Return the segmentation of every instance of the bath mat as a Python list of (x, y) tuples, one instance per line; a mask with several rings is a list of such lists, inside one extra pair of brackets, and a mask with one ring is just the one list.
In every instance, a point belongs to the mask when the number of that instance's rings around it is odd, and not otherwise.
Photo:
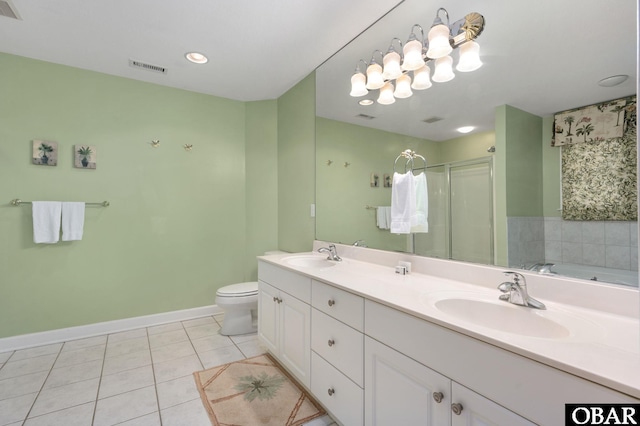
[(271, 425), (276, 426), (288, 425), (292, 426), (299, 425), (326, 414), (323, 408), (268, 354), (258, 356), (215, 367), (193, 374), (204, 405), (214, 426), (232, 425), (237, 426)]

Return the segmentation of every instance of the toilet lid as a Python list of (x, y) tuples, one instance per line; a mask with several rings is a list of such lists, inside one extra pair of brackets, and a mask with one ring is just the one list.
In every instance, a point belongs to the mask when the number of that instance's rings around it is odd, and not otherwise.
[(238, 297), (249, 296), (254, 295), (258, 293), (258, 282), (244, 282), (230, 285), (223, 287), (217, 290), (216, 295), (220, 296), (233, 297)]

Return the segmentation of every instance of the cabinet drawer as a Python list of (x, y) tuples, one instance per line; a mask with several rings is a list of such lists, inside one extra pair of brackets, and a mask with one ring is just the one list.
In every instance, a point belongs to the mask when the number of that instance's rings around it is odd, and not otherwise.
[(313, 394), (329, 411), (341, 424), (352, 426), (363, 425), (363, 390), (314, 352), (312, 352), (311, 369), (312, 367), (311, 382), (311, 390)]
[(363, 334), (317, 310), (312, 308), (311, 348), (317, 353), (361, 387), (363, 387), (363, 367), (364, 339)]
[(312, 285), (312, 306), (339, 320), (361, 332), (363, 331), (364, 315), (364, 298), (318, 281), (313, 280)]
[(311, 279), (307, 277), (265, 262), (258, 261), (258, 276), (259, 280), (263, 281), (297, 298), (306, 303), (311, 303)]

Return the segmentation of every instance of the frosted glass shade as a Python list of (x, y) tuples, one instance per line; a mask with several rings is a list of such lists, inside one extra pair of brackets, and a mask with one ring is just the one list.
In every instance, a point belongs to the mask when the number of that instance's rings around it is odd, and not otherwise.
[(351, 78), (351, 89), (350, 96), (357, 97), (366, 95), (369, 92), (366, 88), (366, 77), (363, 73), (359, 72), (354, 74)]
[(378, 103), (385, 105), (393, 104), (396, 101), (393, 95), (394, 87), (390, 82), (386, 82), (380, 90), (379, 96), (377, 100)]
[(403, 70), (410, 71), (415, 70), (422, 67), (425, 63), (422, 55), (422, 51), (423, 47), (422, 42), (414, 39), (407, 42), (403, 49), (404, 56), (404, 60), (401, 67)]
[(411, 88), (411, 78), (408, 74), (404, 74), (396, 79), (396, 86), (395, 90), (393, 94), (395, 98), (400, 98), (400, 99), (409, 97), (413, 94)]
[(440, 58), (435, 61), (435, 69), (432, 78), (433, 82), (446, 82), (452, 80), (455, 76), (452, 69), (453, 60), (449, 55), (444, 57)]
[(383, 69), (382, 78), (385, 80), (393, 80), (397, 78), (402, 75), (402, 71), (400, 67), (400, 63), (401, 57), (395, 50), (391, 50), (384, 56), (383, 61)]
[(456, 67), (457, 70), (461, 72), (470, 72), (475, 70), (481, 67), (482, 63), (479, 56), (479, 44), (473, 41), (468, 41), (460, 46), (460, 54), (459, 61)]
[(414, 90), (424, 90), (430, 88), (432, 85), (430, 78), (430, 68), (426, 65), (421, 68), (413, 72), (414, 75), (413, 82), (411, 86)]
[(370, 90), (381, 88), (385, 84), (382, 75), (382, 67), (378, 64), (374, 62), (367, 67), (367, 77), (366, 88)]
[(432, 26), (428, 34), (428, 39), (429, 47), (426, 54), (428, 58), (437, 59), (447, 56), (453, 50), (449, 41), (449, 28), (443, 24)]

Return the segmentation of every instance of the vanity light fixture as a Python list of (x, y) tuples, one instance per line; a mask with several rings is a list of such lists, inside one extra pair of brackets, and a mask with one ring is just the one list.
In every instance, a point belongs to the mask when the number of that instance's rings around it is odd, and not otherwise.
[(185, 58), (191, 62), (193, 63), (200, 64), (204, 64), (208, 62), (208, 58), (203, 54), (198, 52), (189, 52), (185, 54)]
[[(470, 72), (478, 69), (482, 64), (479, 55), (479, 44), (474, 41), (484, 30), (485, 21), (483, 16), (475, 12), (469, 13), (465, 17), (450, 24), (448, 12), (443, 8), (439, 8), (436, 13), (436, 17), (425, 39), (423, 28), (417, 24), (413, 25), (407, 41), (403, 47), (401, 39), (396, 38), (392, 39), (386, 55), (379, 50), (375, 50), (369, 63), (361, 59), (357, 63), (355, 71), (351, 78), (351, 96), (358, 97), (367, 95), (370, 91), (379, 90), (377, 102), (386, 105), (394, 103), (396, 98), (407, 98), (413, 95), (412, 90), (425, 90), (432, 86), (431, 81), (442, 83), (452, 80), (455, 76), (453, 69), (453, 59), (450, 55), (454, 49), (460, 48), (456, 70), (460, 72)], [(365, 65), (366, 75), (360, 67), (360, 62)], [(441, 14), (445, 17), (446, 24), (441, 17)], [(382, 60), (376, 59), (378, 53)], [(433, 68), (433, 75), (429, 76)]]

